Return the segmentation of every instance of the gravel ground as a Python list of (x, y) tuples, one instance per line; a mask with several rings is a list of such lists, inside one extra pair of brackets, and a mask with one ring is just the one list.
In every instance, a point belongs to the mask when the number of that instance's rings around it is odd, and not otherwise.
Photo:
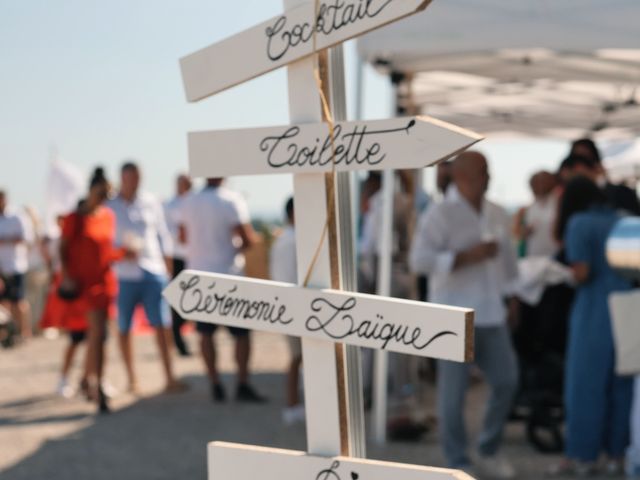
[[(189, 392), (177, 395), (161, 395), (162, 377), (152, 336), (140, 336), (135, 339), (136, 359), (141, 381), (141, 394), (137, 397), (120, 392), (111, 403), (116, 411), (109, 415), (96, 416), (93, 407), (79, 398), (63, 399), (53, 394), (58, 377), (58, 367), (65, 339), (50, 340), (39, 338), (10, 350), (0, 350), (0, 478), (4, 480), (65, 479), (206, 479), (206, 443), (213, 440), (219, 440), (300, 450), (306, 450), (304, 425), (288, 427), (282, 424), (280, 412), (284, 401), (284, 371), (287, 359), (287, 343), (278, 335), (254, 334), (253, 381), (259, 390), (269, 396), (270, 402), (260, 406), (239, 404), (231, 400), (225, 404), (212, 404), (198, 356), (177, 359), (177, 372), (190, 386)], [(432, 432), (416, 443), (389, 443), (383, 447), (368, 443), (368, 458), (436, 466), (444, 465), (436, 434)], [(515, 464), (522, 480), (543, 478), (545, 469), (558, 458), (537, 454), (525, 440), (522, 424), (514, 423), (507, 428), (504, 452)], [(220, 361), (230, 397), (234, 386), (231, 342), (226, 333), (219, 335)], [(125, 386), (124, 369), (118, 357), (113, 334), (109, 342), (108, 380), (122, 392)], [(475, 386), (470, 395), (467, 414), (473, 431), (477, 431), (485, 392), (483, 386)], [(196, 338), (189, 335), (188, 339), (194, 351)]]

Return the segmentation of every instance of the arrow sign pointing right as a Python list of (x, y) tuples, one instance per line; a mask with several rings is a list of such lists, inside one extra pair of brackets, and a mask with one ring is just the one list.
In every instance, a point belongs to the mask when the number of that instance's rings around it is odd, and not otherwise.
[(190, 172), (193, 176), (216, 177), (277, 173), (327, 172), (333, 170), (332, 148), (335, 148), (335, 171), (400, 169), (425, 167), (455, 155), (482, 139), (479, 134), (426, 116), (419, 116), (376, 121), (361, 121), (336, 124), (332, 141), (328, 125), (323, 123), (251, 129), (192, 132), (188, 137)]

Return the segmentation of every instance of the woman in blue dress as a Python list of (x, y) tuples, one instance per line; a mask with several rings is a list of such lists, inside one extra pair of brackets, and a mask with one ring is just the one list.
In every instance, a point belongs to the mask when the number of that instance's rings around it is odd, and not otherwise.
[(620, 216), (607, 205), (604, 193), (591, 180), (578, 176), (567, 185), (560, 207), (558, 226), (560, 238), (564, 238), (566, 256), (577, 284), (576, 294), (570, 316), (565, 385), (566, 429), (565, 461), (556, 466), (553, 473), (586, 476), (597, 471), (599, 458), (602, 453), (607, 455), (606, 469), (611, 475), (623, 472), (624, 454), (629, 441), (629, 425), (632, 394), (632, 379), (615, 375), (614, 366), (614, 343), (608, 301), (610, 293), (631, 289), (630, 283), (616, 274), (608, 265), (605, 254), (605, 246), (608, 235)]

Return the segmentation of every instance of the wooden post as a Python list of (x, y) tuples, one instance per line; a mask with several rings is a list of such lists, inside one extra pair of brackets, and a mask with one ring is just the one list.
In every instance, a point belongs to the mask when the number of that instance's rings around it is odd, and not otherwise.
[[(344, 377), (344, 346), (311, 339), (302, 339), (307, 440), (307, 449), (309, 453), (328, 456), (341, 455), (350, 455), (348, 427)], [(301, 283), (313, 262), (328, 214), (329, 195), (335, 195), (335, 174), (296, 174), (294, 178), (294, 193), (298, 278)], [(291, 123), (310, 123), (324, 120), (314, 72), (316, 68), (326, 69), (326, 56), (321, 54), (288, 65), (289, 110)], [(317, 256), (309, 282), (309, 286), (340, 288), (339, 254), (335, 223), (329, 226), (329, 233), (325, 238)], [(306, 0), (284, 0), (285, 10), (303, 4)], [(317, 65), (318, 59), (322, 59), (325, 65)], [(335, 208), (331, 216), (338, 217)]]
[[(356, 227), (357, 221), (357, 213), (352, 209), (355, 204), (353, 193), (352, 181), (355, 177), (355, 172), (340, 172), (336, 174), (337, 190), (338, 229), (340, 233), (340, 242), (342, 286), (345, 291), (357, 291)], [(346, 389), (345, 406), (349, 423), (348, 431), (349, 435), (348, 443), (351, 456), (361, 458), (366, 458), (366, 444), (361, 352), (359, 347), (345, 345), (344, 370)], [(330, 85), (332, 113), (335, 121), (347, 121), (347, 111), (343, 45), (338, 45), (329, 50)]]

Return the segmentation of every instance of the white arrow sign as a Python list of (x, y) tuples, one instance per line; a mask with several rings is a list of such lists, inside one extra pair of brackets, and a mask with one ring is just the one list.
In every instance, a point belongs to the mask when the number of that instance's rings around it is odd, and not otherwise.
[(417, 12), (425, 8), (432, 0), (321, 0), (317, 2), (318, 11), (316, 16), (316, 1), (309, 2), (261, 24), (180, 59), (183, 79), (188, 101), (196, 101), (300, 59), (313, 53), (327, 48)]
[[(334, 162), (336, 171), (397, 169), (402, 168), (420, 168), (431, 165), (454, 155), (482, 139), (480, 135), (468, 130), (425, 116), (385, 120), (348, 122), (336, 124), (333, 134), (333, 143), (327, 123), (249, 129), (191, 132), (188, 139), (189, 149), (190, 172), (193, 176), (222, 177), (237, 175), (254, 175), (274, 173), (299, 173), (332, 171)], [(332, 161), (332, 148), (335, 148), (335, 161)]]
[(209, 480), (231, 479), (236, 480), (284, 480), (288, 479), (305, 480), (474, 480), (462, 471), (344, 457), (329, 457), (315, 456), (296, 451), (250, 446), (221, 442), (211, 442), (208, 446), (208, 462)]
[(197, 321), (272, 332), (344, 343), (364, 347), (463, 362), (473, 359), (473, 311), (468, 309), (326, 289), (319, 290), (295, 286), (290, 284), (225, 275), (185, 270), (165, 288), (164, 296), (172, 307), (184, 318)]

